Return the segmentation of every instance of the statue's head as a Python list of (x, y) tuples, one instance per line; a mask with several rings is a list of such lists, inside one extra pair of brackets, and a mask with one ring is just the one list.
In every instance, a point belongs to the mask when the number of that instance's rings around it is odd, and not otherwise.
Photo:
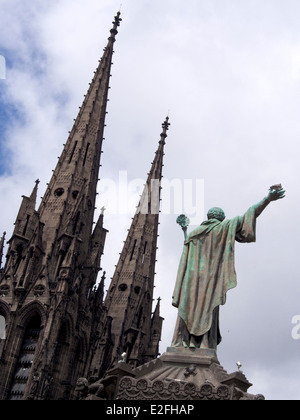
[(225, 218), (226, 217), (224, 211), (220, 208), (216, 207), (209, 209), (207, 216), (209, 221), (211, 219), (216, 219), (222, 222)]

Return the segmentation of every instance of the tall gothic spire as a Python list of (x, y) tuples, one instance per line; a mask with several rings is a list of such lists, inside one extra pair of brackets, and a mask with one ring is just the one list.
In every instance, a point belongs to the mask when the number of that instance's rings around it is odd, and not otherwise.
[[(31, 195), (23, 198), (9, 245), (5, 267), (0, 270), (0, 287), (3, 292), (0, 298), (0, 311), (8, 323), (5, 347), (0, 358), (0, 399), (68, 399), (77, 379), (84, 374), (89, 350), (94, 340), (103, 310), (103, 282), (95, 288), (107, 232), (103, 226), (103, 213), (93, 228), (97, 185), (105, 123), (113, 49), (121, 20), (119, 12), (115, 18), (104, 52), (74, 124), (38, 210), (35, 210), (38, 186), (37, 180)], [(24, 354), (29, 342), (31, 351), (24, 363)], [(0, 243), (0, 257), (2, 257), (4, 237)]]
[(108, 316), (112, 318), (111, 332), (114, 343), (112, 362), (116, 361), (125, 350), (127, 354), (127, 361), (136, 366), (154, 358), (158, 354), (152, 354), (151, 318), (155, 271), (159, 218), (159, 214), (164, 148), (169, 124), (168, 116), (163, 125), (163, 129), (156, 154), (150, 170), (145, 188), (130, 228), (105, 301), (105, 305), (108, 309)]
[(82, 240), (87, 240), (92, 230), (99, 168), (101, 159), (108, 95), (114, 43), (121, 20), (119, 11), (113, 23), (107, 45), (104, 52), (74, 124), (42, 201), (39, 210), (41, 221), (45, 223), (45, 235), (47, 235), (47, 254), (51, 253), (54, 242), (64, 234), (70, 235), (79, 234)]

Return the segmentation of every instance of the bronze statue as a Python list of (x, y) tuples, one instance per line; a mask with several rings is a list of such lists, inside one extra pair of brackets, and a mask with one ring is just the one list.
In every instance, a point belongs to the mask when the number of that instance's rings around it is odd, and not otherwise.
[(203, 348), (216, 349), (221, 340), (219, 328), (219, 306), (225, 304), (227, 291), (237, 286), (236, 272), (234, 266), (234, 252), (235, 240), (243, 243), (256, 242), (256, 219), (271, 202), (285, 197), (285, 192), (280, 184), (271, 186), (267, 197), (257, 204), (253, 206), (242, 216), (227, 220), (222, 209), (214, 208), (208, 211), (208, 220), (204, 222), (188, 236), (187, 232), (188, 219), (182, 214), (177, 220), (185, 234), (185, 244), (179, 267), (172, 303), (178, 310), (178, 318), (172, 343), (172, 347)]

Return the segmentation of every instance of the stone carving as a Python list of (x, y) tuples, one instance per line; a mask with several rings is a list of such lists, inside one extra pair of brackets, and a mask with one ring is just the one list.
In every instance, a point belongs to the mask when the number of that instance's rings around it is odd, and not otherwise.
[(119, 391), (116, 399), (125, 400), (191, 400), (228, 400), (232, 399), (232, 390), (227, 385), (221, 385), (218, 387), (214, 387), (211, 383), (206, 383), (199, 387), (190, 382), (170, 380), (172, 381), (160, 381), (160, 380), (152, 382), (145, 379), (137, 379), (125, 377), (119, 382)]
[(116, 399), (119, 400), (155, 400), (159, 401), (168, 400), (249, 400), (264, 400), (263, 395), (251, 395), (243, 392), (235, 388), (223, 384), (216, 386), (208, 382), (204, 383), (200, 387), (190, 382), (171, 380), (172, 381), (164, 380), (165, 381), (159, 380), (153, 382), (145, 379), (136, 379), (128, 377), (124, 377), (120, 380), (118, 392)]
[(33, 290), (34, 296), (38, 297), (42, 296), (45, 292), (46, 289), (44, 285), (40, 284), (39, 284), (35, 286)]

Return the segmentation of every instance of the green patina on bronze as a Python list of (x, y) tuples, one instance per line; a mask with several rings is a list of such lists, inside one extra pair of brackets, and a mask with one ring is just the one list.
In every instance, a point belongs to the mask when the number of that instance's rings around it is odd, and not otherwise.
[[(177, 220), (185, 234), (184, 248), (179, 267), (172, 303), (178, 310), (178, 321), (176, 326), (172, 346), (199, 347), (216, 347), (221, 340), (218, 328), (218, 315), (216, 311), (219, 306), (225, 304), (227, 291), (237, 286), (237, 278), (234, 264), (235, 246), (235, 241), (245, 243), (256, 242), (256, 219), (271, 201), (275, 201), (284, 197), (285, 192), (279, 184), (271, 187), (268, 196), (259, 203), (253, 206), (242, 216), (238, 216), (226, 221), (224, 212), (218, 208), (211, 209), (208, 213), (208, 220), (204, 222), (187, 236), (187, 221), (182, 214)], [(214, 336), (206, 340), (201, 339), (211, 331), (214, 323)], [(183, 325), (187, 332), (183, 333)]]

